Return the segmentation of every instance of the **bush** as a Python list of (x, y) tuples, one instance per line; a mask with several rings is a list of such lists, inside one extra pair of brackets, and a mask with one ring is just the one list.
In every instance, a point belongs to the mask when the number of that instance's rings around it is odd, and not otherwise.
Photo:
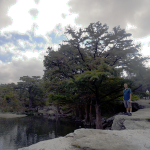
[(150, 96), (144, 92), (135, 92), (135, 94), (139, 96), (140, 100), (141, 99), (144, 97)]
[(60, 108), (63, 110), (61, 111), (67, 111), (69, 109), (65, 107)]
[(139, 95), (132, 94), (132, 96), (131, 100), (134, 101), (135, 101), (140, 99)]
[[(140, 96), (134, 93), (132, 93), (132, 95), (131, 100), (134, 101), (141, 99), (140, 98)], [(117, 97), (117, 101), (123, 101), (123, 96), (118, 98)]]

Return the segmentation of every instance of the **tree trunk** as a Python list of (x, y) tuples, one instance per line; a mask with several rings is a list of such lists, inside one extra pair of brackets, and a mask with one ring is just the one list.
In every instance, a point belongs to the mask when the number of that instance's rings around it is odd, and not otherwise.
[(61, 114), (59, 104), (57, 104), (57, 113), (60, 114)]
[(89, 110), (88, 106), (90, 105), (86, 104), (85, 105), (85, 123), (86, 125), (89, 121)]
[(83, 118), (82, 108), (80, 104), (78, 107), (79, 115), (79, 119), (82, 120)]
[(101, 120), (101, 114), (100, 105), (97, 104), (97, 101), (95, 106), (96, 114), (96, 129), (103, 129), (102, 123)]
[(92, 120), (93, 122), (92, 117), (92, 105), (90, 103), (90, 115), (89, 113), (90, 121), (90, 127), (92, 124)]
[(79, 117), (78, 105), (76, 105), (75, 112), (76, 118)]
[(33, 108), (32, 107), (32, 97), (29, 97), (29, 109)]

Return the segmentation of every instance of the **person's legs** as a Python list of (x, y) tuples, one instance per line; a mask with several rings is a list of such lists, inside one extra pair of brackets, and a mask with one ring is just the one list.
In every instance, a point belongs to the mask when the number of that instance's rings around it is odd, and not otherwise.
[(132, 113), (132, 107), (130, 107), (130, 113)]
[(129, 111), (129, 107), (127, 107), (126, 110), (127, 114)]
[(132, 103), (128, 101), (127, 104), (129, 108), (129, 112), (131, 112), (129, 114), (131, 117), (132, 113)]
[(124, 100), (124, 105), (126, 109), (126, 115), (128, 115), (129, 109), (128, 105), (126, 100)]

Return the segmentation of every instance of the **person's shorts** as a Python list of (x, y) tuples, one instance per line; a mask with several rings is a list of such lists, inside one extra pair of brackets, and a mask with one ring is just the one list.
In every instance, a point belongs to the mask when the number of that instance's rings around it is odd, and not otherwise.
[(124, 100), (124, 104), (125, 108), (130, 107), (131, 108), (132, 107), (132, 103), (130, 102), (128, 101), (130, 100)]

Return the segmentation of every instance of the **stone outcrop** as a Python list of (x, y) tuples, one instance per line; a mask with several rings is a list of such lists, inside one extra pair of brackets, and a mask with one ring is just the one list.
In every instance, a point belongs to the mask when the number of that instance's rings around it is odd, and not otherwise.
[(150, 122), (146, 119), (150, 118), (150, 103), (149, 105), (150, 100), (140, 100), (136, 102), (138, 103), (138, 104), (143, 106), (144, 108), (145, 109), (140, 109), (137, 111), (132, 113), (132, 116), (122, 115), (124, 116), (120, 115), (115, 116), (112, 126), (112, 128), (110, 129), (115, 130), (130, 129), (134, 130), (135, 129), (150, 129)]
[(57, 110), (56, 106), (52, 105), (48, 105), (50, 106), (39, 107), (38, 110), (38, 112), (43, 114), (43, 115), (48, 117), (49, 116), (53, 117), (51, 116), (57, 116), (58, 115), (60, 117), (71, 117), (73, 116), (69, 113), (73, 110), (68, 110), (64, 112), (62, 110), (60, 106), (60, 114), (57, 114)]
[(150, 130), (127, 130), (119, 131), (111, 130), (113, 131), (108, 130), (90, 129), (78, 129), (71, 133), (69, 134), (64, 137), (61, 137), (49, 140), (39, 142), (28, 147), (19, 149), (18, 150), (66, 150), (114, 150), (149, 150), (150, 148), (150, 141), (149, 143), (150, 135)]
[(83, 129), (83, 128), (75, 130), (74, 132), (66, 135), (66, 136), (53, 139), (39, 142), (28, 147), (22, 148), (18, 150), (55, 150), (53, 149), (60, 150), (150, 150), (150, 123), (147, 118), (150, 118), (150, 100), (146, 100), (146, 103), (144, 100), (140, 100), (137, 102), (145, 107), (145, 108), (133, 113), (133, 116), (117, 115), (109, 120), (113, 120), (112, 130), (89, 129)]
[(55, 106), (53, 105), (49, 106), (45, 106), (38, 109), (38, 112), (44, 114), (42, 115), (55, 116), (56, 112), (57, 111)]

